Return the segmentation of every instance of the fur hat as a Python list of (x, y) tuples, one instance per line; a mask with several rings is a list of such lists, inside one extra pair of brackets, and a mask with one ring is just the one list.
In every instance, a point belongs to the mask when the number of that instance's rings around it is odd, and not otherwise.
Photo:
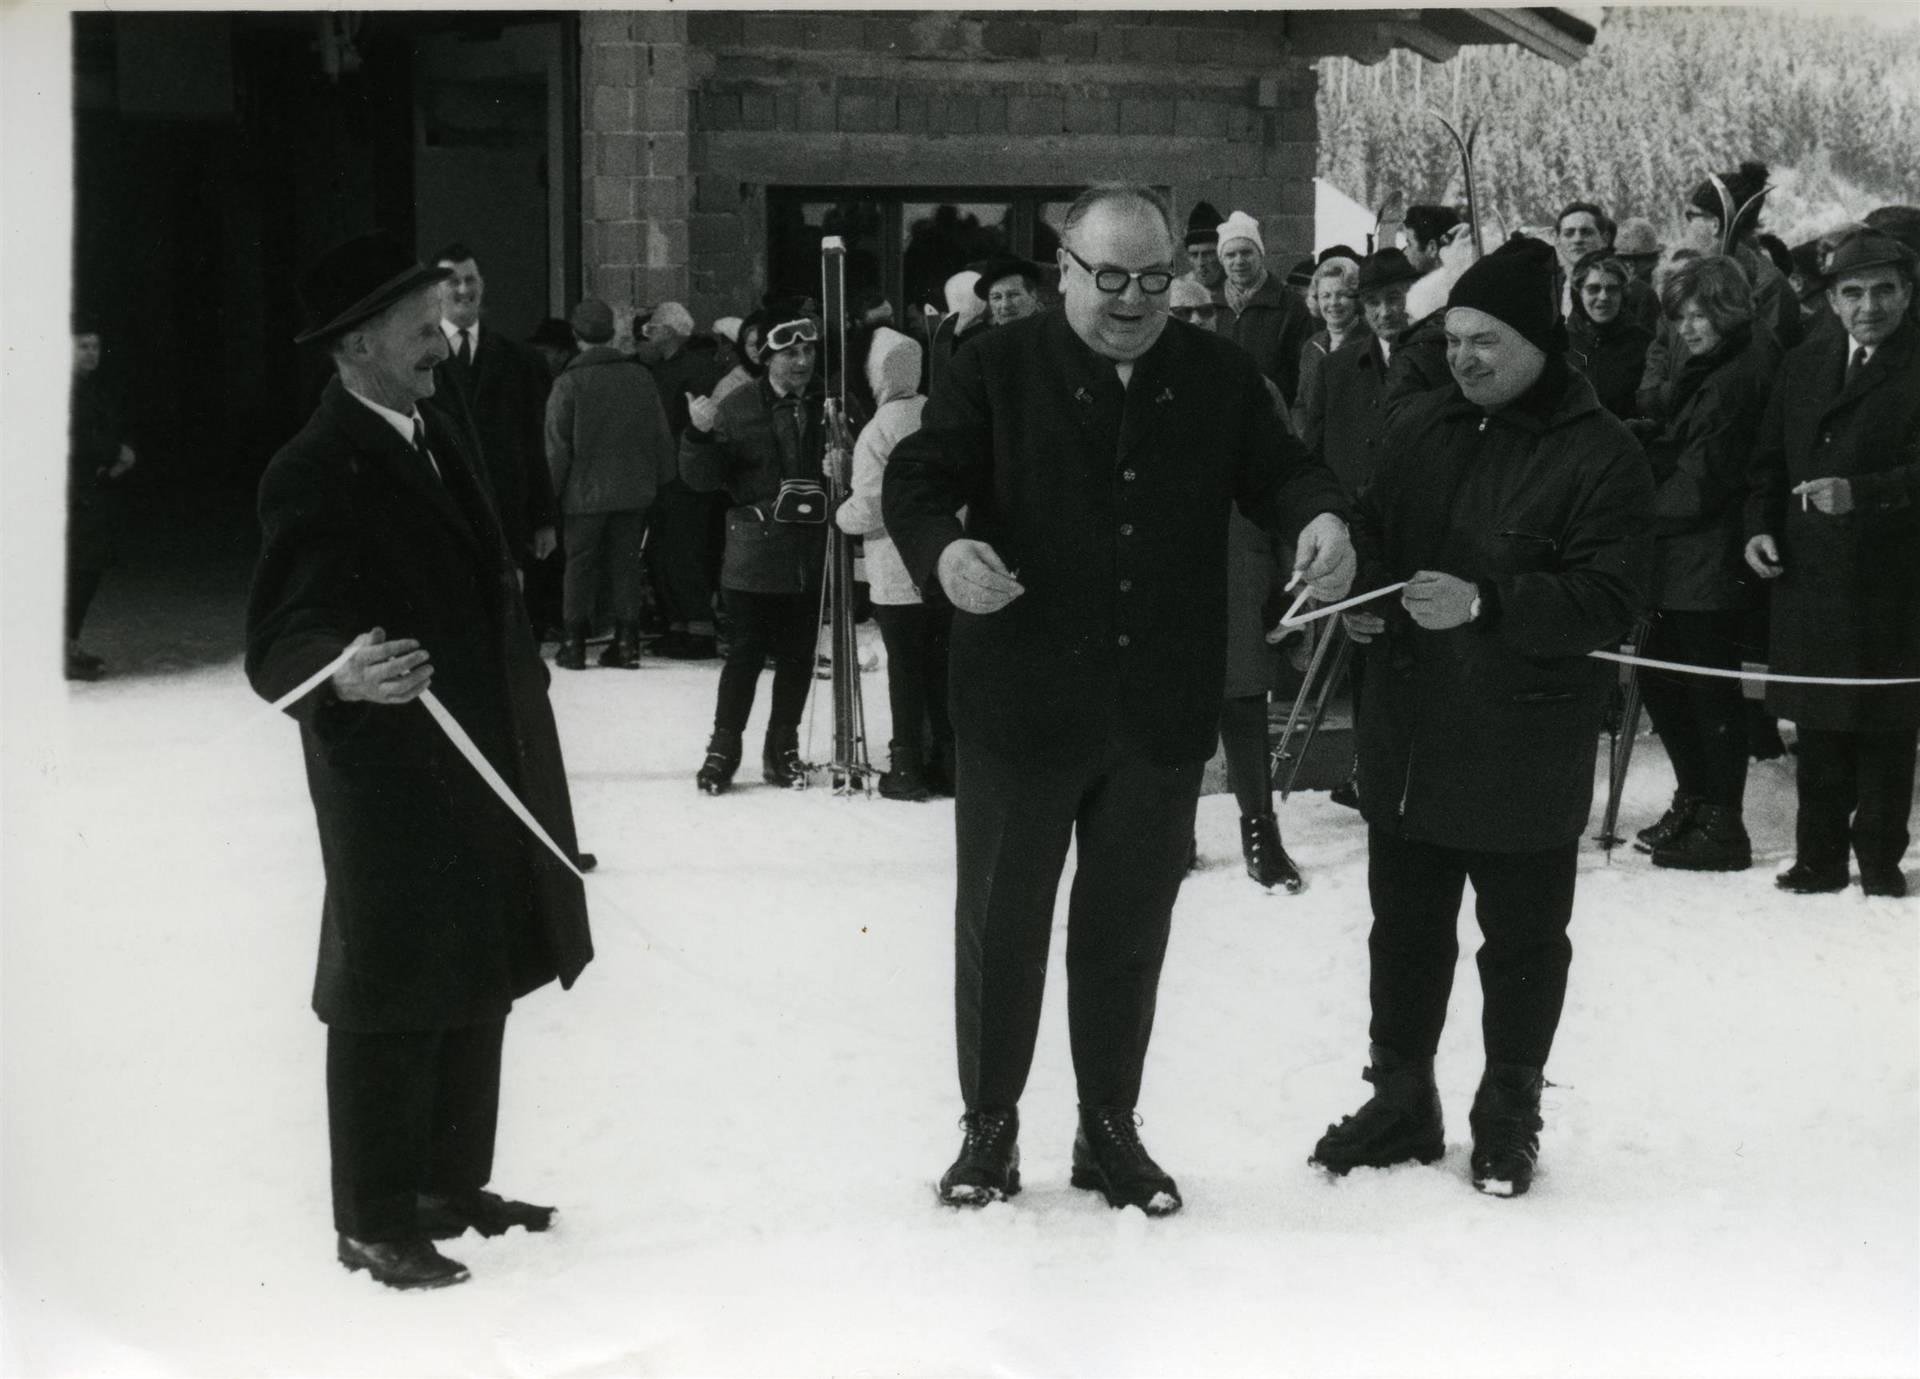
[(1246, 212), (1235, 210), (1218, 227), (1218, 244), (1223, 251), (1229, 243), (1241, 239), (1251, 240), (1263, 257), (1265, 253), (1264, 241), (1257, 220)]
[(1549, 354), (1564, 350), (1568, 341), (1560, 318), (1554, 278), (1556, 254), (1550, 245), (1528, 236), (1516, 236), (1468, 268), (1450, 292), (1447, 307), (1476, 309), (1501, 321), (1533, 345)]

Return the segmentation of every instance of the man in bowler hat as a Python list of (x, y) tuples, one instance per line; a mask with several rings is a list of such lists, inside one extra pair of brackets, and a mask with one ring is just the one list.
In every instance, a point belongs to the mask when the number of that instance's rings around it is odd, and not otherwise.
[(308, 324), (295, 341), (327, 349), (334, 372), (309, 423), (270, 461), (258, 491), (263, 543), (247, 612), (247, 674), (261, 697), (277, 701), (332, 664), (337, 668), (287, 708), (299, 724), (326, 879), (313, 1007), (328, 1028), (327, 1079), (334, 1218), (339, 1262), (402, 1290), (461, 1283), (468, 1272), (432, 1245), (464, 1231), (546, 1230), (555, 1211), (489, 1193), (504, 1023), (514, 1000), (556, 978), (570, 986), (592, 956), (583, 888), (494, 795), (416, 700), (430, 688), (560, 847), (577, 852), (565, 773), (546, 691), (548, 674), (531, 640), (511, 552), (487, 489), (473, 435), (433, 401), (436, 368), (447, 356), (439, 288), (447, 270), (422, 266), (385, 236), (368, 235), (330, 250), (299, 284)]

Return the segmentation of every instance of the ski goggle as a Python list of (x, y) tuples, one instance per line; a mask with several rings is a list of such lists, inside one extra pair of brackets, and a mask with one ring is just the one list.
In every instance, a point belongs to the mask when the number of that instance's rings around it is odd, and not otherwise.
[(805, 318), (778, 325), (770, 329), (765, 337), (764, 350), (769, 353), (776, 353), (800, 344), (815, 344), (819, 339), (819, 329), (814, 321)]

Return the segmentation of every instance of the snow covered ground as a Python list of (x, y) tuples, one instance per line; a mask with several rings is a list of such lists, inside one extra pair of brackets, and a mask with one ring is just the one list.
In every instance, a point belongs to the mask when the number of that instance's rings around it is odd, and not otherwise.
[[(939, 1209), (931, 1185), (959, 1143), (951, 1034), (951, 805), (848, 801), (747, 785), (718, 801), (690, 785), (712, 709), (712, 665), (561, 675), (554, 688), (585, 843), (602, 861), (589, 883), (599, 957), (572, 993), (537, 992), (511, 1020), (496, 1187), (563, 1208), (552, 1234), (454, 1242), (474, 1281), (433, 1295), (395, 1295), (332, 1261), (320, 1026), (306, 1009), (322, 877), (293, 729), (260, 713), (232, 663), (73, 687), (30, 761), (52, 780), (58, 813), (39, 818), (38, 892), (7, 915), (5, 1367), (9, 1372), (216, 1375), (1909, 1375), (1920, 1371), (1919, 900), (1786, 899), (1770, 883), (1789, 850), (1791, 786), (1783, 762), (1756, 766), (1749, 797), (1759, 863), (1738, 877), (1660, 874), (1634, 853), (1583, 858), (1570, 1003), (1550, 1068), (1541, 1177), (1517, 1202), (1478, 1197), (1466, 1179), (1466, 1109), (1480, 1066), (1470, 915), (1440, 1069), (1450, 1135), (1445, 1162), (1326, 1181), (1303, 1162), (1321, 1128), (1364, 1098), (1366, 926), (1364, 827), (1319, 794), (1296, 796), (1282, 823), (1311, 888), (1297, 899), (1260, 894), (1242, 874), (1231, 798), (1202, 801), (1203, 870), (1182, 891), (1143, 1103), (1145, 1142), (1181, 1181), (1188, 1210), (1167, 1222), (1115, 1211), (1066, 1185), (1074, 1111), (1058, 959), (1024, 1117), (1025, 1193), (977, 1214)], [(1672, 782), (1655, 741), (1642, 742), (1624, 820), (1636, 827), (1657, 813)], [(884, 685), (867, 677), (874, 741), (886, 741)]]

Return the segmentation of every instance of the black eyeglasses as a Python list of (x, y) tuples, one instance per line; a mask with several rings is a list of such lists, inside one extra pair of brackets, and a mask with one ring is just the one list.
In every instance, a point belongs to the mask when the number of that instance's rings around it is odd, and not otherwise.
[(1077, 265), (1091, 276), (1097, 289), (1109, 295), (1117, 295), (1125, 291), (1131, 282), (1138, 281), (1143, 293), (1150, 295), (1164, 294), (1169, 290), (1175, 275), (1170, 271), (1162, 269), (1149, 269), (1134, 274), (1119, 268), (1096, 269), (1073, 251), (1063, 247), (1064, 251)]
[(811, 319), (801, 319), (772, 327), (765, 336), (764, 349), (768, 352), (779, 352), (801, 343), (812, 344), (819, 340), (819, 330)]

